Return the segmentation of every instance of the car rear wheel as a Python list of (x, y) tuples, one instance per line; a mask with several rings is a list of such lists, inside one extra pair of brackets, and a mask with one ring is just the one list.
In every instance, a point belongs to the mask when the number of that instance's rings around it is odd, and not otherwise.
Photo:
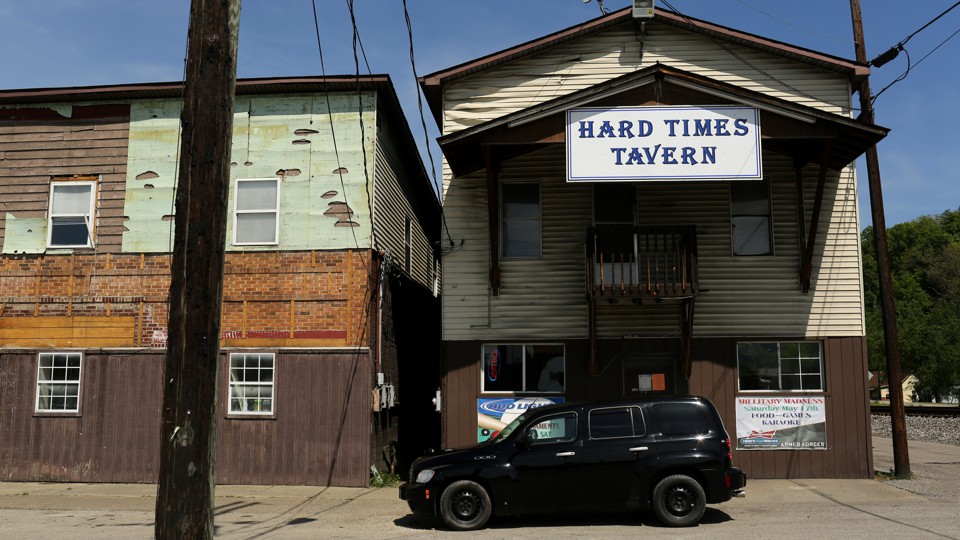
[(681, 474), (667, 476), (657, 484), (653, 493), (653, 509), (656, 516), (663, 524), (675, 527), (683, 527), (695, 525), (699, 522), (705, 510), (706, 500), (704, 491), (701, 485), (691, 477)]
[(444, 523), (452, 529), (461, 530), (473, 530), (483, 527), (491, 515), (492, 509), (490, 498), (485, 489), (475, 482), (468, 480), (461, 480), (452, 483), (443, 492), (440, 499), (440, 513)]

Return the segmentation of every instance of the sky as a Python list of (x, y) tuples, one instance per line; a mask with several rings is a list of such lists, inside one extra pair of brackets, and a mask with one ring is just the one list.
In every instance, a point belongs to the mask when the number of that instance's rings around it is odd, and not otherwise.
[[(0, 73), (0, 90), (182, 81), (190, 3), (186, 0), (0, 0), (0, 34), (5, 36)], [(960, 34), (960, 6), (908, 40), (898, 58), (872, 71), (870, 82), (875, 100), (876, 122), (892, 131), (878, 146), (886, 226), (960, 208), (960, 174), (956, 163), (960, 150)], [(408, 0), (417, 75), (426, 75), (601, 16), (601, 3), (581, 0)], [(239, 78), (321, 75), (320, 50), (326, 75), (356, 74), (351, 20), (346, 0), (245, 0), (241, 9), (238, 67)], [(669, 5), (685, 15), (844, 58), (855, 58), (849, 2), (841, 0), (772, 1), (768, 0), (667, 0)], [(439, 169), (438, 129), (424, 101), (428, 132), (425, 138), (417, 105), (418, 89), (411, 64), (402, 0), (354, 0), (354, 13), (365, 58), (359, 57), (360, 74), (390, 74), (428, 171), (431, 163), (424, 149), (429, 139), (436, 168)], [(883, 0), (861, 0), (868, 58), (873, 58), (905, 39), (957, 2), (953, 0), (924, 0), (912, 3)], [(866, 168), (862, 159), (857, 162), (862, 227), (871, 224)], [(630, 0), (603, 0), (602, 7), (613, 12), (629, 5)], [(908, 54), (913, 65), (904, 79), (883, 90), (908, 70)], [(314, 4), (319, 24), (320, 45), (314, 23)], [(657, 7), (668, 7), (664, 0), (656, 0)]]

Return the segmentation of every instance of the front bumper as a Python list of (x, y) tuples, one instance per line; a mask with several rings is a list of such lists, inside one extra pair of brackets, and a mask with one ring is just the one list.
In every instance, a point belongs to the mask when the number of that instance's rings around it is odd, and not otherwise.
[(399, 485), (399, 499), (407, 501), (410, 511), (419, 515), (435, 516), (435, 509), (434, 498), (440, 495), (435, 490), (431, 490), (429, 485), (412, 482), (407, 482)]

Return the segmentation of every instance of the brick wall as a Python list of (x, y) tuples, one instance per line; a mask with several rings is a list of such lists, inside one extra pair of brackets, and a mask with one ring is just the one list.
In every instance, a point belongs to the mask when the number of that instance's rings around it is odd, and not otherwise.
[[(263, 252), (236, 252), (227, 254), (224, 279), (222, 329), (225, 345), (263, 347), (300, 346), (358, 347), (370, 345), (373, 312), (368, 284), (374, 269), (369, 250), (339, 251)], [(19, 346), (11, 341), (16, 328), (27, 322), (14, 319), (55, 317), (71, 326), (76, 317), (133, 317), (135, 330), (123, 336), (133, 347), (164, 347), (166, 340), (170, 255), (91, 254), (50, 256), (6, 255), (0, 258), (0, 347)], [(84, 346), (97, 347), (96, 343), (84, 342)], [(55, 343), (50, 346), (68, 346), (73, 344)]]

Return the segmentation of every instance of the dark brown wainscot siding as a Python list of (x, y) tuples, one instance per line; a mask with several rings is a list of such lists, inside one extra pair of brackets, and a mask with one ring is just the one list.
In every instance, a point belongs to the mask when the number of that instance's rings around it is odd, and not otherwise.
[[(151, 483), (157, 480), (159, 463), (162, 351), (118, 353), (86, 351), (83, 357), (80, 414), (35, 415), (37, 351), (0, 351), (0, 481), (126, 482)], [(218, 429), (217, 483), (224, 484), (274, 484), (367, 486), (369, 481), (370, 427), (370, 357), (364, 349), (358, 352), (286, 353), (277, 354), (276, 418), (238, 419), (225, 417), (227, 386), (225, 375), (219, 387), (221, 418)], [(220, 370), (225, 374), (225, 355)]]
[[(827, 392), (814, 394), (826, 398), (827, 450), (777, 450), (733, 451), (735, 465), (745, 470), (749, 478), (869, 478), (873, 475), (871, 431), (866, 383), (867, 366), (864, 339), (860, 337), (823, 338)], [(481, 341), (445, 341), (443, 352), (447, 375), (443, 383), (445, 420), (443, 428), (444, 446), (464, 447), (476, 444), (476, 399), (480, 394), (480, 369)], [(692, 371), (689, 381), (678, 378), (678, 392), (702, 395), (715, 403), (731, 436), (736, 437), (736, 345), (738, 341), (793, 341), (797, 338), (702, 338), (694, 340)], [(613, 366), (597, 379), (587, 375), (588, 348), (585, 341), (566, 341), (568, 383), (566, 400), (590, 400), (621, 397), (619, 368)], [(655, 354), (679, 351), (678, 340), (646, 340), (635, 344), (639, 352)]]
[(285, 352), (277, 355), (275, 381), (276, 413), (274, 418), (248, 417), (230, 417), (226, 415), (226, 357), (221, 366), (221, 396), (220, 409), (223, 413), (218, 440), (217, 482), (223, 484), (264, 484), (369, 486), (370, 424), (371, 404), (370, 381), (372, 376), (370, 356), (363, 350), (335, 353), (301, 353)]

